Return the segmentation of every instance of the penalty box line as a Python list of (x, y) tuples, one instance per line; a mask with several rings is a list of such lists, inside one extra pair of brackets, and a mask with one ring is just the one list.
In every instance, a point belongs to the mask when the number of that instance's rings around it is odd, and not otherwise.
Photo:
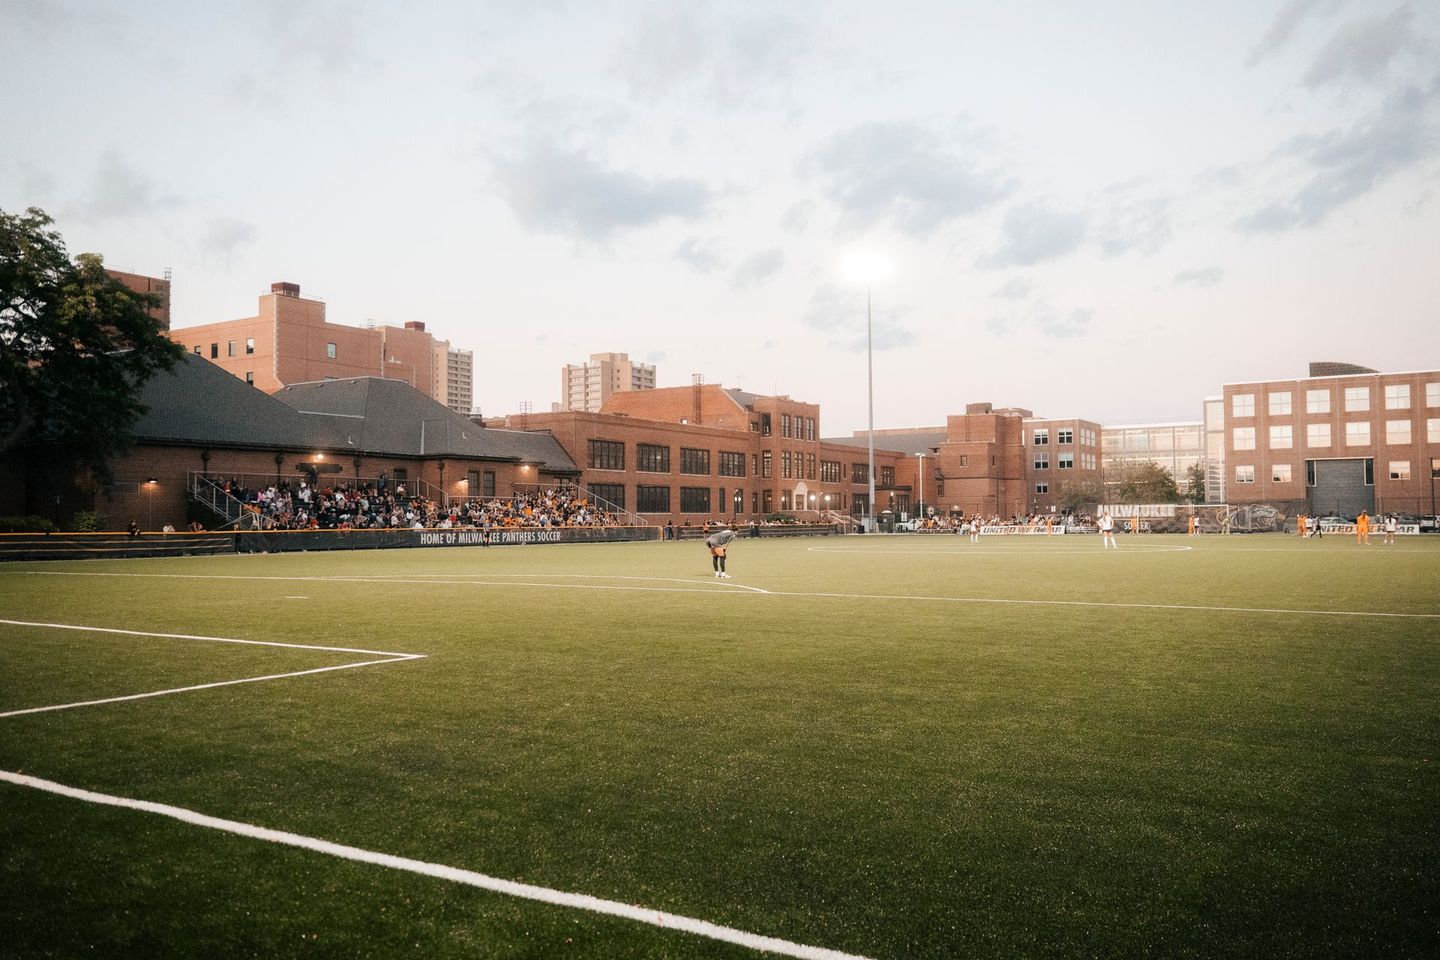
[(419, 659), (424, 659), (426, 655), (271, 641), (261, 641), (199, 635), (175, 634), (78, 625), (0, 619), (0, 624), (6, 625), (147, 637), (265, 646), (326, 652), (357, 653), (379, 658), (343, 664), (261, 676), (243, 678), (78, 702), (51, 705), (0, 712), (0, 719), (26, 715), (143, 699), (247, 683), (253, 683)]
[(503, 895), (625, 919), (802, 960), (867, 960), (861, 956), (753, 933), (685, 916), (582, 894), (508, 880), (452, 866), (407, 858), (217, 817), (174, 806), (94, 792), (19, 773), (0, 771), (0, 781), (86, 802), (154, 814), (196, 826), (324, 854), (333, 857), (449, 881)]

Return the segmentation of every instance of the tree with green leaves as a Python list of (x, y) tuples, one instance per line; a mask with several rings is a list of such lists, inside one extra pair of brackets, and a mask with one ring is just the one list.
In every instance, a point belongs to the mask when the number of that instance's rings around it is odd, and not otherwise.
[(1181, 498), (1173, 476), (1166, 468), (1150, 461), (1132, 461), (1106, 471), (1105, 482), (1111, 493), (1114, 502), (1130, 504), (1152, 504), (1180, 502)]
[(1205, 468), (1199, 464), (1192, 464), (1187, 468), (1184, 498), (1193, 503), (1204, 503), (1206, 498), (1205, 479)]
[(1056, 486), (1056, 504), (1061, 511), (1067, 513), (1077, 513), (1082, 512), (1101, 502), (1103, 494), (1101, 484), (1095, 479), (1088, 478), (1081, 480), (1061, 480)]
[(141, 385), (158, 371), (172, 369), (184, 350), (165, 335), (148, 311), (159, 304), (156, 296), (132, 291), (105, 272), (100, 255), (83, 253), (71, 260), (50, 216), (35, 207), (20, 215), (0, 211), (0, 457), (25, 444), (46, 444), (59, 456), (105, 479), (107, 461), (128, 445), (130, 428), (145, 411), (138, 398)]

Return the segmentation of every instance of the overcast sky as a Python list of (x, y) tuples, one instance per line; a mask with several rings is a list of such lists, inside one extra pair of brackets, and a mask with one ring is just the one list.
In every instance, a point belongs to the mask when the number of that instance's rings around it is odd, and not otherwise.
[(612, 349), (656, 365), (661, 387), (705, 380), (820, 403), (826, 436), (865, 425), (865, 290), (840, 276), (839, 258), (855, 245), (882, 252), (898, 269), (874, 289), (876, 426), (935, 425), (975, 400), (1112, 422), (1200, 418), (1200, 399), (1227, 381), (1302, 376), (1308, 359), (1347, 360), (1393, 371), (1440, 368), (1440, 3), (1325, 0), (1067, 3), (616, 3), (525, 0), (447, 5), (351, 2), (97, 3), (0, 0), (1, 114), (0, 209), (40, 206), (54, 215), (72, 253), (97, 250), (113, 266), (155, 276), (172, 267), (175, 327), (247, 316), (273, 280), (296, 281), (340, 323), (424, 321), (432, 332), (476, 353), (476, 403), (489, 415), (558, 401), (561, 365)]

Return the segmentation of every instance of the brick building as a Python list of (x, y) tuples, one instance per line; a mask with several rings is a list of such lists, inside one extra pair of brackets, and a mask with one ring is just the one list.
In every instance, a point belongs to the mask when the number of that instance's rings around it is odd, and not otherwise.
[(656, 371), (654, 366), (631, 361), (626, 353), (592, 353), (589, 362), (581, 364), (567, 364), (562, 371), (562, 397), (559, 409), (599, 412), (615, 393), (629, 391), (648, 390), (656, 388)]
[(401, 326), (383, 325), (356, 327), (328, 322), (324, 301), (301, 297), (299, 284), (276, 282), (269, 293), (259, 296), (256, 316), (236, 320), (192, 326), (170, 331), (171, 338), (192, 352), (269, 394), (289, 384), (352, 377), (374, 377), (403, 381), (459, 413), (468, 414), (472, 406), (473, 359), (468, 351), (452, 350), (448, 341), (438, 340), (426, 330), (424, 322), (410, 321)]
[[(865, 463), (850, 446), (820, 441), (819, 406), (782, 396), (765, 396), (711, 384), (613, 394), (602, 412), (563, 411), (488, 419), (487, 425), (543, 430), (554, 436), (583, 470), (582, 482), (593, 493), (651, 522), (697, 523), (720, 517), (743, 520), (780, 513), (803, 519), (833, 519), (840, 513), (863, 514), (868, 492)], [(904, 455), (896, 451), (877, 451), (878, 490), (903, 497), (896, 505), (908, 509), (909, 488), (900, 481)]]
[(107, 268), (105, 272), (129, 289), (139, 293), (157, 295), (160, 299), (160, 304), (148, 311), (162, 331), (169, 332), (171, 322), (171, 282), (168, 268), (164, 278), (156, 278)]
[(292, 385), (271, 396), (248, 387), (208, 360), (190, 355), (169, 372), (158, 373), (143, 386), (141, 400), (149, 409), (134, 427), (134, 445), (111, 464), (113, 484), (101, 489), (48, 460), (43, 446), (28, 449), (20, 462), (6, 464), (0, 489), (0, 514), (34, 512), (47, 517), (90, 508), (106, 516), (114, 530), (136, 519), (144, 529), (158, 529), (166, 523), (184, 527), (188, 489), (197, 474), (221, 478), (237, 477), (250, 489), (287, 479), (293, 482), (312, 469), (325, 481), (374, 480), (384, 474), (392, 484), (406, 483), (410, 492), (438, 499), (509, 494), (536, 486), (553, 486), (575, 481), (581, 472), (553, 437), (540, 433), (485, 429), (399, 381), (365, 377)]
[(1233, 504), (1268, 503), (1289, 504), (1313, 514), (1355, 515), (1358, 511), (1433, 514), (1437, 484), (1440, 480), (1440, 371), (1382, 373), (1340, 364), (1342, 372), (1316, 376), (1314, 370), (1337, 370), (1337, 364), (1312, 365), (1312, 376), (1306, 378), (1227, 384), (1223, 388), (1227, 501)]

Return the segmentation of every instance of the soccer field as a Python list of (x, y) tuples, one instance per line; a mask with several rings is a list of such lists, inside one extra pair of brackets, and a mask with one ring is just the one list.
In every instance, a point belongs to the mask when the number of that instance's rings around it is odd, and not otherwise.
[(5, 565), (0, 579), (0, 956), (666, 957), (853, 956), (1437, 956), (1440, 933), (1440, 537), (1361, 547), (1348, 538), (1127, 536), (1109, 552), (1094, 538), (853, 537), (737, 540), (725, 582), (714, 579), (698, 542), (448, 549)]

